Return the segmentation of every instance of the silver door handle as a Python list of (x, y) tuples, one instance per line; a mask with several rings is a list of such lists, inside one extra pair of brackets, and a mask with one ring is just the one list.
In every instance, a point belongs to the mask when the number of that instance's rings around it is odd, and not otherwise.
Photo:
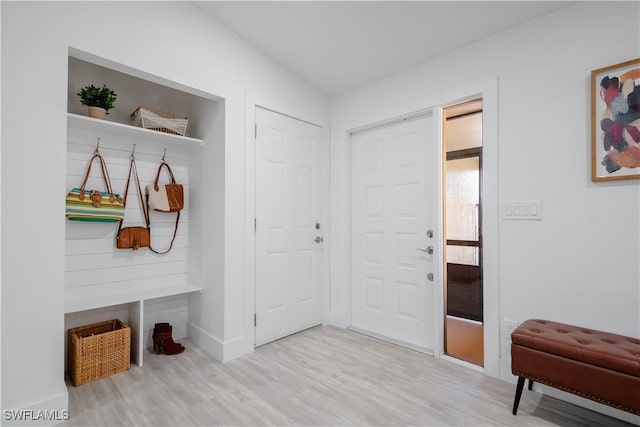
[(428, 254), (432, 254), (434, 253), (434, 249), (433, 246), (429, 246), (425, 249), (420, 248), (416, 249), (416, 250), (424, 252)]
[(316, 244), (317, 242), (318, 244), (323, 242), (323, 238), (320, 236), (316, 236), (314, 240)]

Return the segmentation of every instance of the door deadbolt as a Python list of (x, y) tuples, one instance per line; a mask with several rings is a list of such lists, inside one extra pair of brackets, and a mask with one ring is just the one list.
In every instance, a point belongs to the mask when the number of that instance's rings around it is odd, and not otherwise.
[(427, 275), (427, 279), (432, 282), (434, 281), (434, 274), (432, 273), (428, 273)]
[(434, 237), (434, 233), (433, 230), (427, 230), (426, 234), (428, 238), (432, 238)]

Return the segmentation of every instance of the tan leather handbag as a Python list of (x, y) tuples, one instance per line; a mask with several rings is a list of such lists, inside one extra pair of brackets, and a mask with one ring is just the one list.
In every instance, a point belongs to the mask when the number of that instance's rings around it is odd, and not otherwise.
[[(147, 204), (147, 218), (150, 218), (149, 209), (153, 209), (157, 211), (166, 212), (176, 212), (176, 217), (173, 235), (168, 249), (164, 251), (159, 251), (155, 249), (150, 245), (150, 250), (158, 254), (163, 254), (167, 253), (172, 249), (177, 233), (180, 217), (180, 212), (184, 207), (184, 192), (182, 184), (177, 184), (171, 168), (165, 161), (163, 156), (162, 160), (158, 169), (154, 184), (146, 186)], [(159, 184), (159, 178), (163, 167), (167, 169), (171, 182), (170, 184)]]
[[(166, 212), (176, 212), (182, 210), (184, 207), (184, 195), (183, 186), (177, 183), (170, 167), (163, 159), (158, 169), (154, 184), (147, 186), (148, 205), (150, 209)], [(159, 184), (160, 173), (163, 167), (167, 169), (171, 182), (168, 184)]]

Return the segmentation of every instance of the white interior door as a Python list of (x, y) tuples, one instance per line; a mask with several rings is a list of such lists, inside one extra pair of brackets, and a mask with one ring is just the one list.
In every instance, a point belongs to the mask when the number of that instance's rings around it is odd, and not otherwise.
[(423, 251), (429, 246), (436, 247), (435, 238), (428, 236), (428, 230), (435, 229), (438, 161), (433, 153), (437, 153), (432, 134), (432, 116), (424, 116), (353, 134), (352, 142), (352, 328), (426, 351), (433, 351), (435, 342), (434, 315), (434, 282), (428, 280), (428, 274), (434, 271), (434, 255)]
[(256, 109), (256, 310), (255, 345), (261, 345), (318, 324), (322, 323), (321, 287), (321, 263), (322, 241), (322, 228), (320, 224), (321, 154), (321, 128), (301, 121), (260, 108)]

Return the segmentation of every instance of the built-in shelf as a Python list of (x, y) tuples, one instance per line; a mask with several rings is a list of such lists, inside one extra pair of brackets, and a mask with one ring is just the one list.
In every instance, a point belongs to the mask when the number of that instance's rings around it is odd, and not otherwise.
[(133, 281), (125, 284), (109, 284), (65, 289), (65, 315), (82, 311), (125, 304), (129, 304), (129, 324), (131, 328), (131, 358), (138, 366), (143, 366), (145, 345), (144, 322), (145, 302), (151, 300), (164, 297), (182, 295), (201, 291), (200, 287), (188, 284), (164, 284), (160, 286), (145, 284), (137, 284)]
[(111, 284), (79, 287), (65, 289), (65, 314), (128, 303), (184, 294), (201, 291), (200, 287), (189, 284), (158, 285), (148, 284), (138, 286), (134, 283), (128, 282), (124, 285), (120, 284), (115, 285)]
[(163, 146), (169, 144), (177, 144), (203, 146), (203, 140), (195, 138), (183, 136), (160, 132), (126, 124), (105, 120), (97, 119), (72, 113), (67, 113), (67, 121), (68, 127), (79, 129), (89, 132), (98, 136), (102, 134), (129, 139), (142, 140), (157, 144)]

